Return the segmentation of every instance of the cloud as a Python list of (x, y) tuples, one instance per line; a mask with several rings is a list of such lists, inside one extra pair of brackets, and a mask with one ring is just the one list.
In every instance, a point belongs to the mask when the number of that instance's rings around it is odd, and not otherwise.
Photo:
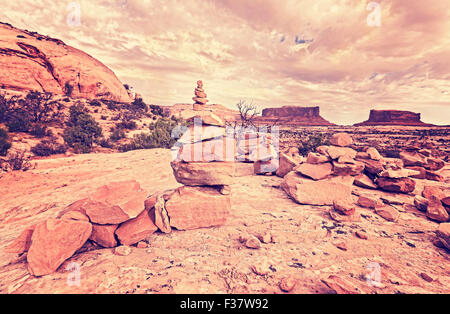
[[(367, 119), (370, 108), (424, 110), (423, 120), (433, 123), (449, 124), (450, 108), (450, 48), (450, 13), (445, 2), (437, 0), (379, 0), (381, 27), (369, 27), (366, 17), (373, 12), (366, 9), (370, 1), (352, 0), (257, 0), (249, 1), (227, 0), (123, 0), (77, 1), (81, 9), (81, 26), (73, 27), (67, 24), (68, 1), (40, 1), (22, 0), (3, 3), (0, 19), (20, 28), (32, 30), (58, 38), (73, 46), (85, 51), (110, 67), (123, 82), (133, 85), (149, 103), (167, 104), (191, 102), (196, 81), (203, 78), (210, 101), (233, 107), (240, 99), (253, 100), (263, 106), (296, 105), (300, 106), (319, 105), (324, 116), (335, 123), (354, 123)], [(297, 39), (312, 40), (299, 45)]]

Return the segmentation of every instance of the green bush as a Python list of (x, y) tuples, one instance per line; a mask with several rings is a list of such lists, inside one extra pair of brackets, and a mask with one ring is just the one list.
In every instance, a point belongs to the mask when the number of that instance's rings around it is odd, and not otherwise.
[(330, 143), (328, 138), (322, 134), (314, 134), (307, 136), (301, 140), (301, 142), (299, 146), (299, 154), (303, 156), (307, 156), (309, 152), (315, 152), (317, 147), (324, 145), (329, 145)]
[(49, 135), (50, 132), (45, 125), (37, 124), (36, 124), (32, 126), (29, 131), (31, 135), (32, 135), (38, 138), (41, 138)]
[(125, 131), (123, 129), (115, 128), (112, 132), (110, 136), (110, 140), (114, 142), (115, 142), (126, 137)]
[(11, 146), (11, 142), (10, 144), (9, 139), (8, 133), (5, 129), (1, 128), (0, 129), (0, 156), (6, 156), (6, 155), (8, 151)]
[(49, 156), (57, 154), (64, 154), (67, 150), (67, 146), (62, 144), (57, 143), (53, 141), (48, 140), (44, 140), (35, 146), (31, 148), (31, 152), (37, 156)]
[(6, 118), (6, 124), (10, 132), (28, 132), (31, 126), (30, 116), (28, 112), (23, 109), (19, 108), (9, 113), (8, 114)]
[(74, 148), (76, 152), (83, 153), (87, 153), (91, 151), (94, 141), (102, 136), (102, 129), (92, 116), (88, 114), (82, 105), (73, 105), (70, 109), (70, 117), (63, 135), (64, 140), (70, 147)]
[(172, 130), (176, 127), (183, 124), (181, 120), (161, 118), (157, 121), (153, 123), (149, 126), (150, 133), (141, 133), (134, 135), (132, 143), (123, 146), (118, 149), (124, 151), (134, 150), (141, 149), (164, 148), (170, 148), (176, 143), (176, 139), (172, 137)]

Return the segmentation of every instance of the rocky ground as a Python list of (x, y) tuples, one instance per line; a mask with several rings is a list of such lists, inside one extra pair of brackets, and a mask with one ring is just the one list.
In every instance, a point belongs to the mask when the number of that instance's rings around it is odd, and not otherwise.
[[(4, 249), (28, 226), (56, 216), (69, 204), (83, 198), (99, 187), (114, 181), (137, 180), (149, 193), (178, 187), (170, 166), (170, 150), (155, 149), (111, 154), (93, 154), (37, 160), (37, 168), (26, 172), (8, 172), (0, 180), (2, 196), (0, 203), (0, 293), (284, 293), (283, 289), (295, 293), (327, 293), (342, 290), (365, 293), (450, 293), (449, 253), (445, 248), (435, 247), (437, 223), (427, 219), (425, 214), (412, 207), (414, 196), (391, 194), (377, 190), (369, 191), (376, 196), (395, 196), (403, 205), (394, 205), (401, 214), (397, 222), (388, 222), (370, 209), (358, 208), (356, 219), (351, 222), (335, 222), (329, 215), (331, 206), (298, 205), (280, 189), (281, 178), (249, 175), (237, 178), (231, 188), (232, 210), (225, 224), (219, 227), (186, 231), (174, 231), (169, 234), (155, 233), (146, 239), (147, 247), (131, 247), (126, 253), (109, 248), (92, 250), (77, 254), (62, 264), (55, 273), (41, 277), (32, 277), (27, 270), (25, 256), (5, 253)], [(415, 194), (420, 194), (425, 184), (449, 188), (450, 167), (448, 163), (438, 172), (445, 178), (445, 182), (416, 180)], [(73, 262), (80, 268), (80, 285), (73, 285)], [(353, 185), (355, 203), (359, 193), (368, 191)], [(255, 243), (257, 248), (250, 248), (252, 236), (259, 238)]]

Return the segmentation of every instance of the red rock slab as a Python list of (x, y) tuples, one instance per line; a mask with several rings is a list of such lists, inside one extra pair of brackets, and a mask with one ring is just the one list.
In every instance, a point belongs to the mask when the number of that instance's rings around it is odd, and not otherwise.
[(409, 193), (414, 191), (415, 187), (415, 181), (409, 178), (395, 178), (381, 177), (377, 179), (376, 183), (379, 187), (380, 189), (391, 192), (402, 193)]
[(173, 161), (171, 164), (175, 178), (179, 183), (190, 186), (217, 185), (233, 185), (235, 169), (235, 162), (208, 162), (204, 163), (198, 162), (187, 163)]
[(220, 137), (211, 140), (200, 142), (185, 144), (179, 149), (176, 161), (193, 162), (204, 162), (221, 161), (234, 162), (236, 154), (236, 143), (234, 139), (227, 137)]
[(184, 186), (177, 189), (165, 205), (170, 221), (170, 226), (180, 230), (187, 230), (217, 226), (224, 224), (231, 208), (231, 200), (230, 195), (223, 195), (214, 188), (206, 187), (192, 187)]
[(96, 192), (91, 195), (88, 202), (83, 205), (87, 215), (93, 223), (102, 224), (117, 224), (136, 217), (145, 209), (144, 203), (148, 193), (142, 190), (138, 182), (134, 181), (124, 181), (122, 182), (114, 182), (98, 188)]
[(92, 226), (89, 222), (64, 219), (56, 219), (52, 218), (37, 224), (31, 239), (31, 245), (28, 251), (27, 259), (29, 273), (35, 276), (42, 276), (52, 273), (57, 270), (60, 265), (74, 254), (77, 250), (81, 248), (90, 237), (92, 230)]
[(135, 218), (125, 222), (121, 224), (115, 232), (121, 244), (125, 246), (129, 246), (138, 242), (144, 239), (159, 229), (155, 224), (153, 219), (150, 217), (149, 212), (145, 210), (139, 215)]
[(10, 253), (14, 253), (21, 254), (28, 251), (31, 244), (31, 241), (32, 235), (36, 226), (37, 225), (32, 225), (24, 230), (12, 243), (5, 248), (5, 252)]
[(362, 291), (352, 283), (350, 281), (338, 276), (332, 275), (331, 274), (328, 278), (324, 279), (321, 280), (325, 284), (332, 290), (337, 294), (358, 294), (362, 293)]
[(93, 224), (92, 235), (91, 233), (90, 239), (99, 245), (103, 247), (114, 247), (118, 245), (117, 241), (115, 237), (115, 232), (118, 227), (118, 225), (117, 224), (113, 225), (103, 225)]
[(312, 164), (306, 163), (302, 163), (293, 170), (300, 174), (304, 176), (308, 177), (314, 180), (319, 180), (323, 179), (327, 177), (332, 174), (333, 167), (331, 163)]

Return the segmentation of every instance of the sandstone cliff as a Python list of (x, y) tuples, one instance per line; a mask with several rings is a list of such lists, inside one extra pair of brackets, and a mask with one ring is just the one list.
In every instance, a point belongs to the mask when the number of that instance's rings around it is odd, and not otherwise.
[(101, 98), (124, 102), (130, 102), (131, 100), (124, 86), (110, 69), (94, 58), (83, 52), (67, 45), (60, 40), (41, 35), (35, 32), (19, 30), (8, 24), (0, 23), (0, 90), (26, 92), (32, 90), (70, 96), (76, 98), (80, 97), (92, 99)]
[(357, 126), (361, 126), (392, 125), (418, 126), (431, 126), (431, 124), (427, 124), (421, 121), (421, 117), (420, 113), (416, 113), (408, 111), (392, 110), (371, 110), (368, 120), (354, 125)]
[(320, 116), (320, 108), (316, 106), (317, 107), (306, 107), (288, 106), (284, 106), (280, 108), (267, 108), (262, 111), (262, 115), (256, 119), (256, 124), (271, 124), (276, 123), (279, 125), (306, 126), (327, 126), (334, 125)]

